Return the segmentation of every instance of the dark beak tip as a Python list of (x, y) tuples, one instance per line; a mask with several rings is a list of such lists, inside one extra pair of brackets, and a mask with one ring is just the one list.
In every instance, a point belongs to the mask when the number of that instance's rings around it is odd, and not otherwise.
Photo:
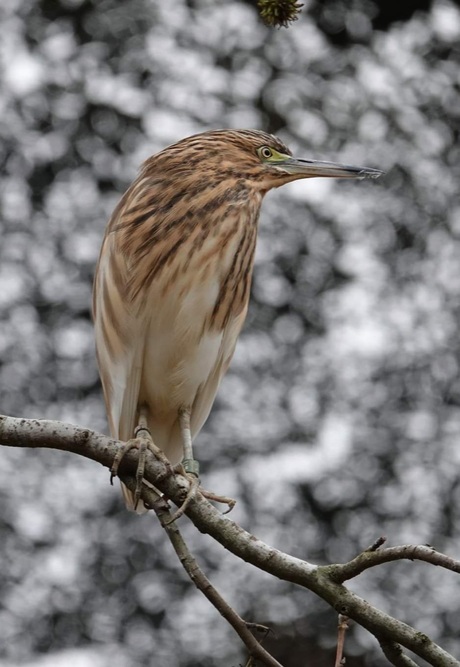
[(385, 172), (381, 170), (373, 169), (367, 169), (362, 171), (364, 171), (362, 178), (366, 178), (371, 179), (376, 179), (386, 174), (385, 173)]

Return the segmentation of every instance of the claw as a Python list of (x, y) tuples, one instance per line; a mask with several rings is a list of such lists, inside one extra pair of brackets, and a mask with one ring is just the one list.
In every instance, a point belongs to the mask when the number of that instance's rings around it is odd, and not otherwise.
[(135, 432), (135, 438), (128, 441), (121, 446), (117, 452), (114, 458), (111, 469), (110, 483), (113, 485), (113, 480), (118, 474), (118, 470), (121, 462), (127, 453), (132, 449), (138, 449), (139, 453), (135, 479), (136, 477), (136, 485), (134, 493), (134, 509), (136, 509), (140, 500), (145, 469), (146, 455), (148, 449), (156, 459), (164, 464), (167, 470), (166, 476), (173, 475), (174, 472), (170, 462), (162, 450), (155, 445), (151, 437), (149, 430), (144, 426), (139, 426)]
[(230, 497), (222, 496), (206, 490), (201, 487), (200, 486), (199, 490), (201, 494), (207, 499), (222, 504), (228, 505), (228, 509), (222, 514), (227, 514), (233, 509), (236, 504), (236, 500)]
[(189, 481), (190, 485), (185, 498), (180, 507), (175, 511), (171, 517), (164, 525), (170, 525), (184, 514), (188, 506), (191, 501), (196, 495), (197, 490), (199, 487), (199, 479), (194, 475), (185, 475)]
[(117, 452), (113, 460), (111, 469), (110, 482), (113, 486), (113, 480), (118, 474), (119, 465), (126, 454), (132, 449), (139, 447), (139, 441), (136, 439), (132, 439), (123, 444)]
[(172, 516), (165, 525), (172, 523), (182, 516), (185, 512), (189, 504), (195, 497), (197, 492), (198, 492), (207, 499), (219, 503), (228, 505), (228, 509), (222, 514), (227, 514), (233, 509), (236, 504), (236, 500), (230, 497), (222, 496), (206, 490), (199, 486), (199, 479), (194, 474), (187, 473), (183, 464), (179, 464), (175, 470), (176, 474), (180, 474), (188, 480), (190, 484), (187, 494), (183, 502), (177, 511)]
[(139, 437), (138, 439), (140, 443), (139, 447), (139, 451), (138, 464), (136, 471), (136, 485), (134, 493), (134, 510), (136, 510), (140, 499), (142, 488), (142, 484), (144, 476), (145, 466), (146, 451), (148, 442), (146, 438)]

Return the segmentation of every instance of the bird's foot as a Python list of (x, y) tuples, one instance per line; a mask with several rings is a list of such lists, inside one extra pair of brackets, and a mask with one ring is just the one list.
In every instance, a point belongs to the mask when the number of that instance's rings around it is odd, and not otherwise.
[(236, 500), (230, 497), (219, 495), (200, 486), (195, 484), (195, 480), (199, 480), (198, 476), (199, 464), (195, 459), (189, 460), (185, 459), (182, 463), (175, 466), (174, 469), (176, 473), (186, 478), (190, 483), (190, 487), (188, 491), (187, 496), (181, 508), (181, 512), (179, 516), (181, 516), (184, 512), (191, 499), (195, 496), (197, 491), (208, 500), (227, 505), (228, 509), (222, 514), (227, 514), (233, 509), (236, 504)]
[(199, 485), (199, 476), (198, 478), (199, 462), (193, 460), (186, 460), (174, 467), (174, 472), (188, 480), (189, 486), (185, 497), (182, 503), (176, 512), (171, 517), (166, 525), (174, 522), (184, 514), (189, 504), (195, 497), (198, 492), (208, 500), (227, 505), (228, 509), (223, 514), (230, 512), (236, 504), (236, 500), (226, 496), (219, 495), (205, 489)]
[(186, 495), (179, 509), (173, 514), (171, 518), (166, 524), (167, 525), (175, 521), (184, 514), (191, 500), (196, 496), (196, 492), (199, 487), (199, 462), (192, 458), (190, 459), (184, 459), (181, 464), (175, 467), (175, 471), (187, 479), (189, 483), (189, 487)]
[(206, 499), (222, 504), (226, 504), (229, 508), (222, 514), (227, 514), (233, 509), (236, 504), (236, 500), (232, 498), (216, 494), (213, 492), (206, 490), (199, 486), (199, 491)]
[(194, 498), (199, 487), (199, 478), (193, 473), (188, 473), (183, 470), (178, 469), (177, 472), (185, 477), (189, 482), (189, 487), (187, 491), (186, 495), (182, 503), (179, 508), (175, 511), (171, 517), (166, 523), (165, 525), (168, 525), (172, 523), (182, 516), (185, 512), (189, 504)]
[(144, 475), (147, 449), (149, 450), (157, 460), (164, 464), (167, 470), (167, 476), (175, 474), (170, 462), (162, 450), (155, 445), (153, 441), (149, 430), (144, 426), (137, 428), (135, 432), (135, 438), (124, 443), (117, 452), (112, 463), (110, 481), (113, 485), (113, 480), (118, 474), (119, 467), (125, 455), (132, 449), (138, 449), (139, 453), (136, 474), (136, 485), (134, 493), (134, 510), (136, 509), (140, 499)]

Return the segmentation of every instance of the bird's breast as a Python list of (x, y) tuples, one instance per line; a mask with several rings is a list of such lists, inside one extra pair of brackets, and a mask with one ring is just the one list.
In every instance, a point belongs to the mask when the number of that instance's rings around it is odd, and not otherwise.
[[(239, 317), (246, 306), (249, 289), (239, 289), (236, 272), (240, 270), (239, 254), (246, 252), (246, 242), (242, 243), (240, 233), (226, 239), (216, 237), (207, 239), (195, 253), (180, 256), (165, 269), (152, 284), (145, 307), (148, 313), (149, 323), (145, 344), (141, 398), (154, 405), (157, 412), (168, 412), (184, 405), (192, 405), (199, 390), (221, 364), (223, 373), (233, 352), (240, 326), (233, 337), (223, 346), (224, 331)], [(250, 280), (250, 276), (239, 276), (245, 281)]]

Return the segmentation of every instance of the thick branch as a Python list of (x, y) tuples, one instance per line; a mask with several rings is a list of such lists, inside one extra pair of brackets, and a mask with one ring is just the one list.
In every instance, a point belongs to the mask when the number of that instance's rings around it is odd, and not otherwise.
[[(186, 513), (200, 531), (211, 535), (227, 549), (242, 559), (279, 578), (307, 588), (329, 603), (336, 611), (351, 618), (379, 638), (400, 644), (436, 667), (460, 667), (460, 663), (425, 635), (372, 606), (360, 597), (349, 591), (334, 579), (334, 571), (343, 566), (331, 566), (319, 567), (283, 553), (264, 543), (221, 514), (198, 493), (188, 506)], [(65, 423), (0, 417), (0, 444), (12, 446), (43, 447), (60, 449), (80, 454), (110, 467), (120, 443), (108, 437)], [(183, 478), (175, 476), (165, 478), (166, 467), (149, 455), (144, 477), (155, 485), (177, 504), (181, 503), (184, 491)], [(135, 452), (128, 452), (120, 467), (120, 476), (134, 476), (137, 462)], [(144, 486), (141, 497), (152, 504), (156, 498), (149, 497), (149, 489)]]

